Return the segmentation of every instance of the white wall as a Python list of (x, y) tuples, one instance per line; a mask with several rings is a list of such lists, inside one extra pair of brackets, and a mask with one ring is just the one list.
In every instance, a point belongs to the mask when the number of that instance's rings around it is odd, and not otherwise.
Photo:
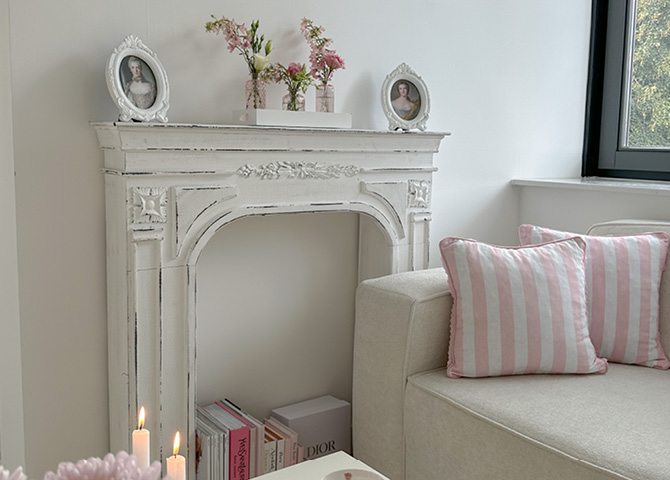
[(580, 233), (585, 233), (592, 224), (606, 221), (631, 218), (670, 221), (670, 198), (666, 195), (619, 193), (531, 187), (518, 187), (520, 191), (520, 215), (519, 222), (533, 224)]
[[(424, 78), (432, 98), (429, 130), (454, 132), (435, 157), (439, 171), (434, 178), (431, 265), (438, 266), (437, 241), (447, 235), (468, 236), (501, 243), (514, 243), (520, 196), (507, 182), (515, 176), (578, 175), (588, 44), (589, 0), (480, 0), (354, 1), (295, 0), (291, 2), (249, 0), (244, 2), (153, 0), (90, 1), (10, 0), (12, 91), (18, 229), (22, 359), (27, 471), (31, 478), (39, 478), (60, 461), (104, 454), (107, 449), (107, 406), (104, 213), (102, 159), (90, 121), (114, 121), (117, 113), (105, 87), (104, 68), (112, 49), (132, 32), (156, 52), (168, 73), (171, 86), (170, 122), (226, 123), (232, 110), (242, 107), (242, 87), (246, 69), (241, 59), (227, 52), (223, 40), (203, 31), (211, 12), (244, 21), (260, 17), (262, 31), (276, 42), (274, 60), (284, 62), (307, 58), (307, 49), (298, 32), (299, 20), (306, 15), (324, 26), (347, 63), (347, 70), (335, 73), (336, 110), (353, 113), (354, 128), (385, 129), (387, 124), (379, 104), (379, 91), (386, 74), (405, 61)], [(355, 235), (355, 223), (344, 220), (338, 236), (343, 243)], [(356, 285), (344, 271), (334, 282), (351, 291)], [(271, 86), (268, 100), (277, 107), (284, 89)], [(268, 226), (268, 235), (280, 235), (295, 224)], [(242, 224), (232, 236), (245, 238), (256, 226)], [(242, 290), (236, 294), (248, 302), (256, 301)], [(313, 108), (313, 95), (309, 93), (307, 108)], [(284, 308), (297, 300), (286, 298)], [(301, 339), (310, 343), (311, 333)], [(329, 252), (316, 251), (316, 258)]]
[(15, 192), (12, 129), (12, 116), (9, 33), (9, 10), (7, 1), (3, 0), (0, 3), (0, 223), (2, 230), (0, 237), (0, 304), (2, 308), (0, 323), (0, 464), (13, 471), (17, 467), (24, 464), (23, 400), (22, 390), (18, 284), (18, 268), (16, 234)]
[(354, 316), (354, 297), (358, 272), (358, 215), (351, 213), (283, 215), (242, 218), (221, 230), (209, 243), (199, 258), (197, 280), (198, 297), (197, 326), (197, 401), (204, 406), (226, 396), (259, 418), (266, 418), (272, 409), (328, 394), (351, 402)]

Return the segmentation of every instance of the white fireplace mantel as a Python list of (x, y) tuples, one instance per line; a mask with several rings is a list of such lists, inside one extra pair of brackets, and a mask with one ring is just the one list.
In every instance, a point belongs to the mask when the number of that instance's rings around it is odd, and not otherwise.
[(238, 218), (282, 213), (351, 212), (359, 213), (359, 279), (363, 279), (396, 272), (427, 268), (428, 263), (430, 210), (434, 154), (446, 133), (409, 133), (345, 130), (133, 123), (94, 123), (104, 158), (104, 169), (106, 190), (110, 428), (112, 451), (128, 449), (139, 406), (145, 406), (148, 413), (147, 427), (152, 431), (152, 459), (164, 459), (175, 431), (186, 433), (190, 478), (194, 478), (193, 448), (195, 436), (195, 345), (196, 303), (195, 269), (201, 250), (218, 230)]

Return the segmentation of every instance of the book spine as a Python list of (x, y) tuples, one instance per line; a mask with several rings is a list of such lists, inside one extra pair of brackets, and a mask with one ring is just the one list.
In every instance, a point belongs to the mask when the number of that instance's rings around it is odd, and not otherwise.
[(265, 429), (267, 434), (271, 436), (276, 441), (277, 445), (276, 453), (277, 463), (276, 467), (278, 471), (279, 470), (285, 467), (284, 457), (285, 449), (284, 438), (280, 435), (269, 425), (265, 423)]
[[(224, 399), (223, 402), (232, 409), (247, 420), (251, 429), (250, 434), (255, 439), (250, 442), (252, 449), (253, 449), (255, 445), (255, 450), (252, 450), (252, 458), (256, 461), (250, 460), (250, 465), (254, 465), (255, 467), (256, 476), (262, 475), (265, 471), (264, 460), (264, 455), (265, 447), (264, 442), (265, 432), (263, 424), (256, 418), (228, 399)], [(251, 473), (249, 477), (253, 478), (253, 473)], [(250, 473), (254, 470), (250, 469)]]
[(209, 464), (210, 460), (209, 449), (210, 451), (210, 437), (207, 436), (196, 431), (196, 480), (210, 480)]
[(248, 436), (245, 436), (242, 428), (238, 428), (230, 431), (230, 476), (231, 480), (248, 480), (248, 471), (246, 461), (247, 456), (248, 458)]
[(265, 473), (276, 471), (277, 467), (276, 459), (277, 451), (277, 441), (266, 433), (265, 438)]
[(248, 480), (256, 476), (255, 467), (255, 449), (256, 445), (255, 426), (237, 410), (236, 406), (229, 405), (226, 401), (221, 402), (217, 400), (216, 404), (230, 414), (246, 425), (249, 433), (247, 443), (246, 456), (244, 460), (246, 467), (245, 478), (242, 480)]
[(298, 463), (298, 434), (289, 427), (285, 425), (277, 419), (272, 416), (264, 421), (284, 436), (285, 440), (285, 458), (284, 456), (285, 466), (293, 465)]
[(250, 430), (248, 424), (244, 421), (228, 407), (220, 402), (215, 402), (218, 407), (222, 408), (226, 412), (244, 423), (245, 426), (230, 430), (231, 449), (230, 450), (230, 460), (231, 480), (249, 480), (250, 437)]

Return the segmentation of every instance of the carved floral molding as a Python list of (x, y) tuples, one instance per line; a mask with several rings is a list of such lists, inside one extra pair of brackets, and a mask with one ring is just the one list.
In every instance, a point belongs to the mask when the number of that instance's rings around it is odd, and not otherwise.
[(257, 166), (247, 164), (239, 168), (237, 174), (247, 178), (255, 176), (265, 179), (295, 178), (300, 179), (326, 179), (339, 178), (343, 175), (349, 177), (353, 177), (361, 171), (361, 168), (354, 165), (331, 164), (311, 162), (273, 162), (268, 164)]
[(429, 206), (430, 202), (430, 182), (421, 180), (410, 180), (408, 183), (408, 198), (410, 207), (416, 207), (425, 208)]
[(167, 219), (167, 188), (145, 187), (136, 187), (132, 189), (132, 218), (133, 223), (166, 223)]

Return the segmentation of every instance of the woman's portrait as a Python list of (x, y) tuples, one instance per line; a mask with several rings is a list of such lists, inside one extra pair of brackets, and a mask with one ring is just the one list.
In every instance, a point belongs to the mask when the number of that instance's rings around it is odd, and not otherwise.
[(121, 83), (123, 86), (125, 95), (132, 104), (141, 109), (148, 109), (154, 104), (156, 97), (156, 83), (153, 73), (146, 63), (141, 59), (135, 56), (127, 56), (121, 63), (120, 71)]
[(396, 114), (404, 120), (412, 120), (418, 115), (421, 104), (421, 99), (417, 89), (412, 83), (405, 80), (398, 80), (393, 86), (391, 90), (391, 104)]

